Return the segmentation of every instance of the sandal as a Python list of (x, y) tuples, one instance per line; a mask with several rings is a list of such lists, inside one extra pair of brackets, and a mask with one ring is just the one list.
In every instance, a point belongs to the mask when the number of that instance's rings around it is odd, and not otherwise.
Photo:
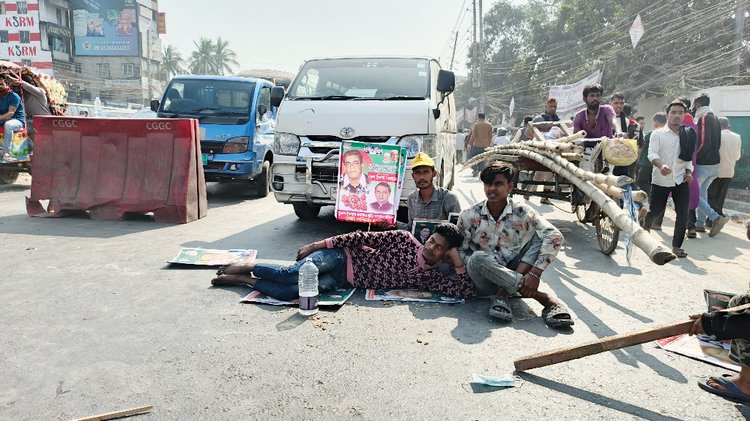
[(676, 256), (680, 258), (684, 258), (688, 256), (686, 252), (683, 249), (679, 248), (673, 248), (672, 251)]
[(687, 231), (687, 238), (697, 238), (697, 235), (696, 230), (692, 229), (691, 229)]
[(575, 324), (567, 308), (562, 303), (556, 303), (542, 310), (542, 317), (544, 321), (548, 326), (553, 328), (571, 326)]
[(509, 322), (513, 320), (511, 309), (506, 300), (498, 298), (493, 301), (492, 305), (489, 310), (489, 315), (495, 318), (505, 321)]
[[(745, 403), (750, 403), (750, 396), (745, 394), (725, 375), (720, 378), (716, 377), (710, 377), (706, 379), (703, 379), (698, 382), (700, 388), (713, 394), (735, 401)], [(708, 385), (708, 379), (722, 386), (725, 390), (718, 389)]]

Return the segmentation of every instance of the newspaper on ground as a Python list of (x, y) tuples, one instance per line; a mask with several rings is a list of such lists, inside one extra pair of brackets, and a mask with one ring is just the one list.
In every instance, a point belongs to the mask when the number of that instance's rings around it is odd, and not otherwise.
[(253, 264), (257, 256), (257, 250), (249, 249), (235, 249), (225, 250), (194, 248), (181, 248), (180, 252), (172, 259), (167, 262), (173, 264), (205, 266), (218, 266), (232, 264)]
[[(356, 290), (356, 288), (343, 288), (319, 294), (318, 306), (341, 306), (351, 297)], [(278, 300), (272, 297), (264, 295), (258, 291), (253, 290), (239, 302), (246, 303), (257, 303), (278, 306), (283, 306), (298, 305), (299, 300), (287, 301)]]
[(392, 301), (415, 302), (426, 302), (450, 304), (463, 304), (465, 300), (433, 292), (421, 290), (409, 289), (392, 289), (388, 290), (380, 289), (367, 289), (365, 295), (365, 299), (369, 301)]

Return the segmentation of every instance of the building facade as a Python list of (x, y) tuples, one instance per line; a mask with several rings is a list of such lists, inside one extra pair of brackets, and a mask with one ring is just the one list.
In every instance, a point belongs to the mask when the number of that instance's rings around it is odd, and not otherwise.
[(138, 108), (160, 95), (166, 83), (159, 71), (162, 57), (162, 46), (157, 27), (158, 17), (158, 2), (154, 0), (58, 0), (0, 1), (2, 16), (0, 30), (0, 59), (35, 67), (54, 76), (66, 87), (69, 102), (92, 103), (98, 96), (103, 104), (109, 106)]

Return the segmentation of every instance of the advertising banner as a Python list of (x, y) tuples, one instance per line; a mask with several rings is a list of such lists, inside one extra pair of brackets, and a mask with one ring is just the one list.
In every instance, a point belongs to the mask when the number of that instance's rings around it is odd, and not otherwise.
[(81, 56), (140, 56), (140, 47), (135, 0), (72, 0), (75, 44), (75, 54)]
[(585, 107), (582, 95), (584, 87), (589, 84), (601, 83), (602, 71), (597, 71), (571, 85), (558, 85), (550, 86), (549, 97), (557, 99), (557, 113), (561, 118), (571, 115), (576, 112)]
[(339, 182), (336, 205), (336, 218), (343, 221), (371, 223), (379, 221), (394, 223), (400, 197), (400, 190), (405, 172), (401, 167), (405, 165), (401, 147), (394, 145), (373, 144), (358, 142), (342, 142), (339, 165)]

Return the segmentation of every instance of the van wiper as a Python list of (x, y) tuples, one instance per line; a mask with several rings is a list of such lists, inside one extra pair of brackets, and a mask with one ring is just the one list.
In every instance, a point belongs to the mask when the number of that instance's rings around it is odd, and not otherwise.
[(196, 112), (196, 113), (204, 111), (212, 111), (219, 110), (219, 108), (217, 107), (201, 107), (203, 108), (198, 108), (190, 111), (192, 112)]
[(382, 97), (378, 97), (373, 99), (382, 100), (422, 100), (426, 98), (423, 96), (417, 96), (399, 95), (395, 95), (397, 96)]
[(162, 116), (166, 118), (192, 118), (200, 120), (209, 115), (207, 114), (200, 114), (178, 113), (169, 113), (161, 112), (157, 115), (160, 117)]
[(323, 96), (308, 96), (296, 97), (292, 99), (299, 100), (349, 100), (359, 98), (361, 98), (357, 96), (341, 95), (327, 95)]

